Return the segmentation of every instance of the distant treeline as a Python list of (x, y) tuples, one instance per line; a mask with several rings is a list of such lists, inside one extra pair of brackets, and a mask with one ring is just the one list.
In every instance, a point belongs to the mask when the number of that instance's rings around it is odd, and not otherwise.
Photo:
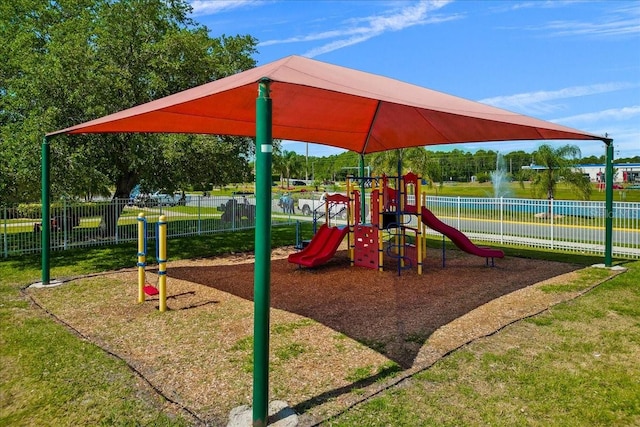
[[(474, 153), (456, 149), (447, 152), (418, 149), (408, 149), (403, 155), (403, 173), (412, 170), (420, 174), (425, 174), (421, 169), (432, 168), (431, 176), (435, 168), (441, 180), (467, 182), (474, 176), (481, 182), (489, 179), (489, 174), (497, 168), (498, 152), (491, 150), (479, 150)], [(296, 167), (292, 168), (291, 177), (321, 181), (331, 180), (336, 181), (345, 180), (347, 175), (359, 175), (359, 154), (351, 152), (346, 152), (340, 154), (324, 157), (306, 157), (302, 155), (297, 155)], [(526, 179), (529, 172), (521, 167), (534, 164), (534, 153), (523, 151), (515, 151), (502, 155), (504, 169), (515, 180)], [(381, 153), (365, 155), (365, 175), (396, 175), (397, 168), (393, 166), (397, 161), (385, 162), (380, 160)], [(577, 160), (577, 164), (605, 164), (605, 155), (583, 157)], [(628, 158), (615, 158), (616, 163), (626, 162), (633, 163), (640, 163), (640, 156)], [(384, 167), (387, 163), (393, 165)]]

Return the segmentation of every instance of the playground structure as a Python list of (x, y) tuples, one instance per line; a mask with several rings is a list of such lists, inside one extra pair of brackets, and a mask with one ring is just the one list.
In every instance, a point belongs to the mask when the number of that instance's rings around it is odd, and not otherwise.
[[(425, 226), (443, 234), (443, 267), (445, 258), (444, 249), (444, 236), (448, 237), (457, 247), (466, 252), (484, 258), (487, 266), (490, 258), (493, 267), (495, 258), (503, 258), (505, 253), (496, 249), (480, 247), (472, 243), (465, 234), (441, 221), (425, 206), (426, 195), (421, 193), (421, 179), (415, 174), (410, 172), (402, 176), (394, 177), (383, 176), (378, 178), (360, 177), (348, 177), (347, 182), (347, 196), (338, 194), (325, 196), (325, 222), (307, 246), (299, 252), (289, 255), (289, 262), (306, 267), (315, 267), (323, 264), (333, 257), (344, 237), (348, 236), (349, 257), (351, 265), (383, 271), (384, 256), (395, 259), (399, 275), (403, 269), (416, 268), (418, 275), (422, 274), (426, 253)], [(347, 213), (347, 226), (331, 226), (331, 213), (336, 204), (345, 204)], [(361, 203), (366, 203), (366, 196), (362, 197), (358, 185), (364, 180), (370, 181), (372, 189), (368, 197), (370, 208), (363, 211)]]
[(156, 253), (156, 257), (158, 264), (158, 278), (157, 285), (155, 286), (146, 282), (146, 273), (145, 269), (147, 264), (146, 260), (147, 252), (147, 229), (148, 223), (144, 213), (140, 213), (137, 218), (138, 224), (138, 260), (137, 264), (138, 270), (138, 303), (145, 303), (145, 295), (151, 296), (158, 295), (159, 301), (159, 311), (164, 312), (167, 308), (166, 301), (167, 297), (166, 292), (166, 284), (167, 240), (167, 219), (165, 215), (160, 216), (157, 223)]

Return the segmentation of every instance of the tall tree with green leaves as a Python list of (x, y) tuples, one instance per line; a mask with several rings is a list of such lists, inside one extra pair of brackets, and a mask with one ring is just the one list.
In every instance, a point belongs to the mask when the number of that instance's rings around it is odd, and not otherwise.
[(369, 160), (374, 175), (381, 176), (381, 175), (394, 176), (398, 176), (398, 166), (399, 162), (402, 163), (405, 151), (405, 149), (396, 149), (394, 150), (390, 150), (374, 153), (370, 155)]
[(286, 178), (287, 184), (287, 189), (290, 185), (290, 179), (294, 176), (300, 174), (304, 169), (304, 156), (298, 155), (297, 152), (284, 150), (282, 152), (274, 156), (274, 166), (281, 176), (281, 181)]
[(370, 159), (375, 175), (380, 175), (384, 173), (390, 176), (396, 176), (398, 173), (398, 161), (402, 161), (402, 174), (411, 171), (424, 178), (429, 182), (429, 186), (438, 182), (442, 184), (443, 176), (442, 172), (441, 157), (435, 157), (433, 152), (425, 150), (425, 147), (414, 147), (410, 148), (383, 152), (373, 154)]
[[(0, 43), (3, 47), (4, 60), (0, 62), (0, 165), (11, 173), (1, 178), (0, 187), (12, 187), (11, 200), (36, 200), (40, 197), (38, 177), (40, 144), (45, 133), (115, 112), (254, 67), (255, 39), (247, 35), (210, 37), (208, 29), (189, 18), (191, 7), (186, 0), (15, 0), (0, 3)], [(214, 167), (238, 169), (239, 163), (245, 168), (253, 146), (250, 140), (241, 138), (199, 137), (199, 141), (208, 141), (195, 156), (211, 160), (188, 164), (179, 156), (189, 150), (184, 147), (193, 137), (174, 135), (109, 134), (53, 138), (52, 143), (52, 196), (79, 195), (111, 186), (115, 197), (127, 197), (132, 188), (142, 180), (157, 188), (178, 186), (190, 181), (189, 172), (199, 176), (209, 170), (211, 180), (224, 179), (223, 173), (213, 173)], [(113, 220), (107, 226), (107, 233), (113, 234)], [(97, 185), (95, 189), (87, 189), (87, 180)]]
[(566, 145), (556, 148), (546, 144), (542, 144), (533, 154), (533, 158), (536, 165), (545, 167), (544, 169), (535, 174), (532, 179), (532, 188), (536, 196), (546, 195), (547, 199), (553, 199), (559, 182), (563, 181), (580, 194), (583, 200), (589, 200), (592, 188), (589, 179), (584, 176), (581, 172), (572, 170), (581, 155), (580, 149), (575, 145)]

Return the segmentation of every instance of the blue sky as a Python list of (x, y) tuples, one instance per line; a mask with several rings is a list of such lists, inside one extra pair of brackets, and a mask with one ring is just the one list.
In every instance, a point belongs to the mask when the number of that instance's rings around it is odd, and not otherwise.
[[(600, 135), (607, 134), (614, 139), (615, 157), (640, 156), (640, 1), (617, 1), (506, 1), (439, 0), (413, 1), (189, 0), (193, 8), (193, 19), (209, 28), (211, 36), (249, 34), (259, 40), (257, 60), (260, 65), (291, 55), (299, 55), (400, 80), (450, 94)], [(459, 148), (466, 150), (491, 149), (506, 153), (516, 150), (533, 151), (541, 142), (519, 142), (460, 144), (439, 147), (443, 149)], [(579, 141), (583, 156), (604, 154), (604, 143)], [(322, 156), (339, 153), (338, 149), (309, 143), (309, 155)], [(307, 144), (285, 141), (284, 149), (305, 154)], [(561, 146), (568, 141), (552, 143)]]

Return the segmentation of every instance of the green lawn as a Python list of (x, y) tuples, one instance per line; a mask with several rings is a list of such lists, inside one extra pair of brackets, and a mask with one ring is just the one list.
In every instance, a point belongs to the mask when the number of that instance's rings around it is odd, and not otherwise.
[[(640, 425), (640, 314), (640, 262), (626, 263), (629, 270), (575, 301), (554, 307), (547, 312), (512, 325), (497, 333), (458, 350), (397, 388), (391, 389), (324, 424), (337, 426), (494, 425), (562, 425), (569, 426), (600, 425), (605, 426)], [(126, 425), (175, 426), (190, 425), (193, 421), (189, 416), (171, 409), (121, 361), (81, 338), (39, 309), (30, 305), (19, 289), (40, 277), (38, 256), (24, 256), (0, 260), (0, 425)], [(129, 244), (52, 253), (52, 277), (65, 277), (135, 266), (136, 247)], [(168, 241), (172, 260), (252, 250), (254, 237), (251, 230)], [(550, 259), (585, 264), (602, 261), (598, 258), (506, 247), (507, 255)], [(273, 228), (273, 246), (293, 244), (296, 232), (291, 226)]]
[(380, 395), (324, 424), (328, 426), (471, 426), (482, 425), (505, 426), (640, 426), (640, 316), (640, 262), (626, 264), (629, 271), (605, 283), (577, 300), (556, 306), (544, 313), (514, 324), (491, 336), (477, 341), (455, 352), (400, 386)]

